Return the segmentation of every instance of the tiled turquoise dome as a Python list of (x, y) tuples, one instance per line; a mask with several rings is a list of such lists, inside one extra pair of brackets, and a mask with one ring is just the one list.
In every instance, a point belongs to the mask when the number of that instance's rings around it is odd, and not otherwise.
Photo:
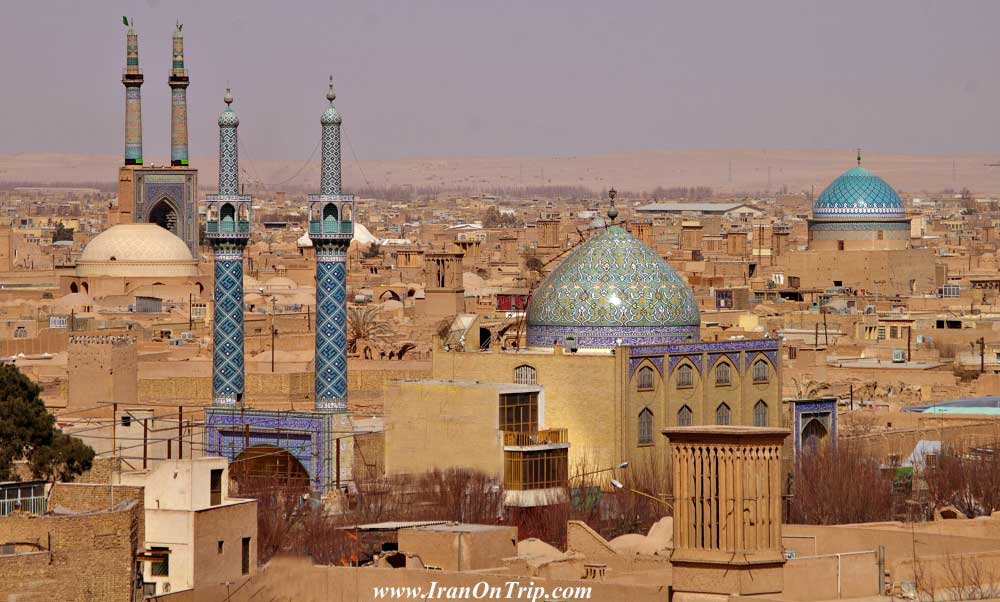
[(879, 218), (905, 218), (905, 210), (900, 197), (884, 180), (859, 166), (847, 171), (836, 179), (820, 194), (813, 207), (813, 217), (820, 219), (848, 219), (853, 220)]
[(591, 237), (570, 254), (541, 284), (531, 297), (527, 312), (528, 344), (537, 346), (564, 342), (567, 337), (574, 337), (579, 347), (614, 347), (619, 340), (624, 344), (670, 342), (697, 340), (699, 336), (700, 314), (693, 292), (680, 276), (652, 249), (616, 225), (602, 233)]

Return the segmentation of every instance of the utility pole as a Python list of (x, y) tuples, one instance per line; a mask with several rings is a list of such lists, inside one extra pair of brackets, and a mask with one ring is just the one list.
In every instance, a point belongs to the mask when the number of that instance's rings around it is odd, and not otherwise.
[(113, 405), (112, 437), (113, 457), (117, 457), (117, 451), (118, 447), (117, 440), (117, 424), (118, 420), (117, 415), (117, 409), (118, 405), (116, 401)]
[(275, 340), (277, 332), (274, 323), (276, 308), (276, 297), (272, 296), (271, 328), (271, 372), (274, 373), (275, 359)]
[(277, 333), (277, 329), (272, 324), (271, 333), (271, 372), (273, 373), (275, 370), (275, 341)]
[(193, 300), (193, 294), (189, 292), (189, 332), (193, 330), (193, 306), (192, 308)]
[(178, 460), (183, 459), (183, 406), (178, 406)]

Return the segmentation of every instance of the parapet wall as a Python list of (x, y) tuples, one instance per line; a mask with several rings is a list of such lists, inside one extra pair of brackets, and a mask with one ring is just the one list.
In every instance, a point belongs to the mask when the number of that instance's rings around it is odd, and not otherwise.
[(46, 550), (42, 553), (18, 554), (0, 557), (0, 599), (15, 599), (21, 602), (60, 600), (98, 600), (110, 602), (132, 602), (133, 553), (143, 544), (140, 538), (144, 518), (138, 506), (133, 503), (124, 509), (90, 514), (58, 516), (53, 515), (37, 516), (19, 513), (0, 518), (0, 542), (32, 542)]

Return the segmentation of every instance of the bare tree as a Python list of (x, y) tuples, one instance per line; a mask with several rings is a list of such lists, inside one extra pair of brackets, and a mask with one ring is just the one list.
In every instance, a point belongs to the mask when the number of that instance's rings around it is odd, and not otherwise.
[(1000, 508), (1000, 454), (995, 453), (997, 443), (968, 452), (962, 452), (955, 446), (945, 448), (937, 458), (927, 463), (922, 475), (927, 483), (929, 496), (935, 507), (953, 506), (968, 517), (987, 515)]
[(793, 496), (790, 506), (790, 520), (795, 523), (831, 525), (891, 520), (893, 515), (893, 476), (890, 471), (882, 469), (877, 458), (859, 446), (841, 440), (837, 446), (827, 445), (801, 454), (795, 467)]
[(257, 503), (258, 521), (258, 561), (262, 565), (279, 552), (288, 549), (293, 542), (295, 531), (300, 524), (309, 507), (303, 499), (302, 485), (282, 479), (276, 475), (253, 475), (232, 481), (235, 496), (255, 499)]

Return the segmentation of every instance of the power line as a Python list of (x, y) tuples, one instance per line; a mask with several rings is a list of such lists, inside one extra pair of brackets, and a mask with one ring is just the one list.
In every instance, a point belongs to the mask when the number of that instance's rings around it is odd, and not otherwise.
[(292, 176), (282, 181), (272, 184), (273, 189), (274, 188), (280, 187), (298, 177), (306, 167), (312, 160), (316, 152), (320, 147), (323, 138), (320, 137), (309, 156)]
[(350, 137), (348, 136), (346, 128), (342, 124), (342, 130), (344, 133), (344, 137), (347, 144), (349, 148), (361, 174), (368, 188), (372, 188), (371, 184), (367, 178), (362, 166), (357, 156), (353, 146), (350, 141)]

